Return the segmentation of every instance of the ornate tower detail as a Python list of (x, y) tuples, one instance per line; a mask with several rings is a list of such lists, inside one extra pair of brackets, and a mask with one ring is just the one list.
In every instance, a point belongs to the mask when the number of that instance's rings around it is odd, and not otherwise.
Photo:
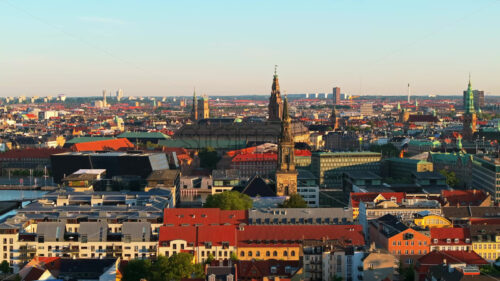
[(463, 123), (463, 135), (464, 139), (471, 141), (475, 132), (476, 132), (477, 118), (474, 106), (474, 94), (472, 89), (470, 75), (469, 76), (469, 82), (464, 101), (464, 107), (465, 109)]
[(332, 126), (332, 130), (335, 130), (339, 128), (339, 124), (336, 110), (335, 105), (333, 105), (332, 114), (331, 112), (330, 121)]
[(191, 120), (194, 121), (198, 120), (198, 103), (195, 90), (194, 89), (193, 98), (192, 107), (191, 116)]
[(281, 97), (279, 84), (277, 72), (277, 65), (275, 65), (275, 69), (273, 81), (272, 88), (271, 96), (269, 100), (268, 111), (268, 120), (271, 121), (279, 121), (282, 119), (283, 109), (283, 101)]
[(288, 196), (297, 193), (297, 177), (298, 173), (295, 167), (294, 141), (291, 129), (291, 119), (288, 113), (288, 105), (286, 97), (283, 106), (282, 124), (281, 133), (278, 145), (278, 165), (276, 173), (276, 190), (277, 196)]
[(207, 96), (206, 95), (202, 95), (201, 99), (198, 100), (198, 107), (197, 105), (198, 113), (198, 120), (204, 119), (208, 119), (209, 117), (209, 100)]

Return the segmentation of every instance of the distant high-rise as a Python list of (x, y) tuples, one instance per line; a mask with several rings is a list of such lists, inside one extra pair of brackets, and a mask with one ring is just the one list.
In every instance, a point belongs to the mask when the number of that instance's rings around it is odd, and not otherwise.
[(104, 90), (102, 91), (103, 95), (103, 107), (107, 107), (106, 92), (106, 90)]
[(277, 66), (275, 66), (275, 70), (273, 78), (272, 90), (270, 100), (269, 98), (268, 113), (268, 117), (269, 121), (280, 121), (282, 120), (283, 110), (283, 103), (280, 92), (280, 88), (278, 79), (277, 70)]
[(360, 107), (360, 114), (364, 116), (369, 116), (373, 115), (373, 103), (362, 103)]
[(123, 97), (123, 91), (122, 89), (118, 89), (116, 93), (116, 97), (117, 101), (120, 101)]
[(341, 92), (340, 87), (334, 87), (332, 92), (333, 94), (333, 104), (340, 104), (341, 98)]
[[(477, 111), (484, 107), (485, 102), (484, 97), (484, 91), (478, 90), (473, 90), (474, 104), (474, 109)], [(466, 100), (467, 96), (467, 90), (463, 91), (463, 97), (464, 111), (465, 109)]]
[(204, 119), (208, 119), (209, 117), (209, 100), (207, 96), (205, 95), (203, 95), (201, 99), (198, 100), (198, 107), (197, 105), (198, 113), (198, 120)]

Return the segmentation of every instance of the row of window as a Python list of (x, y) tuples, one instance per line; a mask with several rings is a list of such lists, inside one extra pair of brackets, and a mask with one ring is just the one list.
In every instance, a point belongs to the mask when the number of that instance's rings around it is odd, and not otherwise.
[[(412, 250), (405, 250), (403, 253), (406, 255), (413, 255), (417, 253), (419, 254), (417, 255), (423, 255), (427, 254), (427, 250), (420, 250), (416, 251)], [(400, 250), (392, 250), (392, 254), (396, 255), (401, 255), (402, 253), (402, 251)]]
[[(415, 244), (415, 241), (405, 241), (404, 245), (407, 246), (411, 245), (412, 246), (416, 245)], [(398, 245), (396, 246), (401, 246), (402, 244), (402, 242), (400, 241), (393, 241), (392, 245), (394, 246)], [(418, 241), (418, 245), (420, 246), (425, 245), (423, 246), (427, 245), (427, 241)]]
[[(247, 251), (247, 256), (249, 257), (253, 257), (254, 253), (253, 251)], [(255, 250), (255, 257), (260, 257), (261, 255), (261, 251), (257, 250), (256, 252)], [(278, 256), (278, 251), (274, 250), (272, 253), (273, 258)], [(266, 251), (265, 254), (266, 257), (271, 257), (271, 251)], [(284, 250), (283, 253), (283, 255), (284, 257), (288, 257), (288, 251)], [(292, 250), (290, 253), (290, 256), (294, 257), (296, 255), (295, 251)], [(245, 257), (245, 251), (241, 250), (243, 251), (240, 251), (240, 255), (241, 257)]]
[[(489, 243), (485, 244), (474, 244), (474, 249), (497, 249), (497, 244), (495, 243)], [(498, 249), (500, 249), (500, 245), (499, 244)]]
[(310, 218), (302, 218), (296, 219), (298, 218), (292, 218), (288, 219), (286, 218), (282, 218), (281, 220), (278, 218), (273, 218), (272, 220), (269, 218), (262, 219), (260, 218), (254, 219), (250, 218), (249, 221), (250, 224), (281, 224), (279, 223), (286, 224), (313, 224), (313, 222), (316, 224), (328, 224), (332, 223), (337, 224), (340, 222), (344, 224), (348, 222), (348, 218), (342, 217), (344, 218), (314, 218), (316, 219)]

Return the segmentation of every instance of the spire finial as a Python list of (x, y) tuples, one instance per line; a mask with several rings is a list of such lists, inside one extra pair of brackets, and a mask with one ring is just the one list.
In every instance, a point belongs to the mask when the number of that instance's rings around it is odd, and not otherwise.
[(274, 75), (277, 76), (277, 69), (278, 65), (275, 65)]
[(196, 97), (196, 89), (194, 86), (193, 91), (193, 96)]

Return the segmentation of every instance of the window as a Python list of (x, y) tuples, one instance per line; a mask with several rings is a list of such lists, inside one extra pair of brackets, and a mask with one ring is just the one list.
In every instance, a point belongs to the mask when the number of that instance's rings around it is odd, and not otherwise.
[(252, 257), (253, 253), (252, 251), (248, 251), (248, 257)]
[(273, 251), (273, 256), (277, 257), (276, 256), (278, 255), (277, 251)]
[(283, 252), (283, 256), (287, 257), (288, 256), (288, 252), (286, 250)]
[(259, 257), (260, 257), (260, 251), (256, 251), (256, 256)]
[(245, 256), (245, 252), (243, 251), (241, 251), (240, 254), (241, 257), (244, 257)]
[(269, 257), (270, 255), (270, 251), (266, 251), (266, 256)]
[(295, 251), (292, 250), (291, 252), (291, 256), (295, 256)]

